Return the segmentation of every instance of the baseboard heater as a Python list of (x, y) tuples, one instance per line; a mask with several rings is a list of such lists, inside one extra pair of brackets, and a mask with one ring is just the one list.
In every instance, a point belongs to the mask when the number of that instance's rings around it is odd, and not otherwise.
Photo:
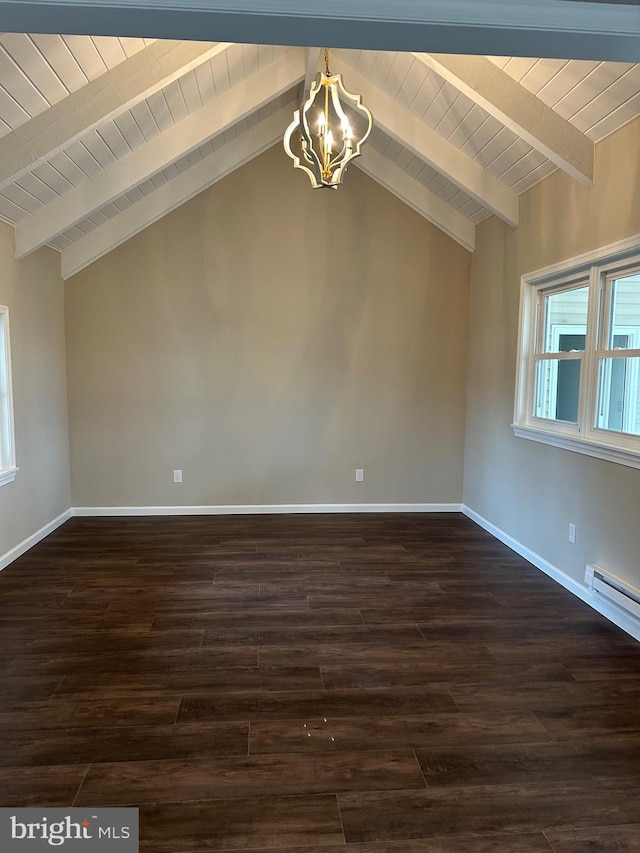
[(640, 620), (640, 590), (636, 589), (596, 564), (588, 564), (585, 573), (585, 582), (588, 587), (622, 608)]

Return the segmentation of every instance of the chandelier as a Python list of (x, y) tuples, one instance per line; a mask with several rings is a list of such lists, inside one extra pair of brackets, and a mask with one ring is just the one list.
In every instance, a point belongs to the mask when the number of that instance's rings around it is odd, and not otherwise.
[(360, 155), (361, 146), (370, 134), (373, 120), (370, 112), (361, 102), (361, 96), (349, 93), (343, 86), (341, 74), (332, 75), (329, 70), (328, 51), (324, 49), (325, 71), (319, 73), (309, 92), (309, 96), (294, 113), (294, 119), (285, 132), (284, 147), (287, 154), (293, 159), (295, 168), (300, 168), (306, 172), (314, 188), (325, 187), (335, 189), (342, 183), (346, 169), (351, 160)]

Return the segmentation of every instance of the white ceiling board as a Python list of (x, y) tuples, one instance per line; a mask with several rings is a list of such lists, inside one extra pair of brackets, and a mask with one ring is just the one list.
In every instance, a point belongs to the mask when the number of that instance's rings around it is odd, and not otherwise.
[[(498, 158), (505, 152), (517, 141), (517, 137), (510, 131), (503, 127), (497, 132), (490, 140), (478, 153), (474, 159), (481, 167), (496, 174), (492, 167)], [(524, 142), (525, 149), (531, 150), (531, 146), (527, 146)]]
[[(211, 63), (204, 63), (194, 71), (201, 100), (203, 104), (215, 97), (216, 92)], [(165, 105), (166, 107), (166, 98), (165, 100)]]
[[(640, 86), (640, 65), (626, 62), (613, 62), (545, 59), (529, 60), (510, 58), (504, 65), (504, 71), (535, 95), (595, 141), (601, 139), (613, 130), (625, 123), (624, 114), (627, 121), (635, 116), (632, 110), (619, 112), (621, 105), (636, 94)], [(523, 63), (532, 63), (527, 73), (522, 74)], [(618, 114), (610, 121), (606, 120), (614, 113)], [(491, 57), (492, 61), (498, 65), (496, 57)]]
[(48, 162), (39, 165), (30, 174), (34, 175), (49, 186), (54, 191), (57, 196), (61, 196), (71, 188), (70, 182)]
[(77, 62), (86, 78), (89, 81), (96, 79), (108, 70), (91, 37), (86, 37), (82, 35), (64, 35), (62, 38)]
[(28, 214), (26, 210), (0, 193), (0, 217), (6, 222), (13, 225), (23, 220)]
[(53, 157), (48, 161), (51, 166), (61, 174), (66, 181), (74, 187), (79, 185), (87, 177), (84, 173), (66, 153), (62, 152)]
[(475, 225), (477, 225), (481, 222), (487, 219), (491, 214), (487, 210), (482, 209), (477, 213), (469, 216), (470, 221)]
[(113, 153), (100, 134), (96, 131), (93, 131), (82, 138), (82, 143), (101, 168), (105, 168), (113, 163), (116, 159)]
[(346, 63), (351, 65), (353, 59), (356, 61), (352, 65), (364, 79), (369, 79), (372, 73), (378, 57), (378, 53), (374, 51), (363, 50), (361, 51), (343, 51), (339, 58)]
[(425, 81), (425, 71), (430, 76), (431, 72), (415, 59), (412, 54), (407, 54), (410, 59), (410, 64), (405, 78), (395, 96), (397, 101), (407, 109), (410, 109), (422, 86)]
[(523, 77), (540, 61), (536, 58), (518, 57), (493, 57), (490, 58), (497, 66), (506, 71), (518, 82), (521, 82)]
[(390, 97), (394, 97), (397, 92), (397, 87), (393, 86), (387, 88), (387, 82), (393, 65), (399, 54), (385, 51), (380, 51), (376, 56), (376, 61), (368, 78), (370, 82), (377, 86), (386, 90)]
[[(408, 109), (415, 116), (433, 128), (457, 96), (452, 87), (449, 88), (449, 97), (447, 100), (447, 92), (441, 92), (446, 85), (444, 80), (431, 72), (429, 69), (425, 69), (423, 81)], [(428, 119), (431, 113), (433, 120)]]
[[(24, 116), (30, 118), (44, 111), (49, 107), (50, 103), (37, 86), (30, 75), (37, 77), (44, 63), (35, 61), (35, 57), (41, 59), (35, 49), (30, 55), (24, 57), (28, 63), (25, 69), (18, 65), (0, 42), (0, 78), (2, 89), (15, 104), (18, 109), (12, 108), (1, 111), (0, 116), (12, 129), (18, 126), (25, 120)], [(62, 93), (57, 99), (58, 101), (67, 94), (62, 89)]]
[(555, 171), (555, 166), (547, 161), (536, 168), (526, 176), (514, 185), (514, 189), (519, 193), (524, 192), (536, 184)]
[(25, 76), (41, 94), (49, 105), (56, 103), (64, 98), (69, 92), (28, 34), (20, 34), (4, 33), (0, 38), (0, 46), (19, 68)]
[(120, 36), (119, 39), (127, 56), (131, 56), (136, 52), (146, 46), (152, 44), (155, 39), (147, 38), (125, 37)]
[(190, 72), (182, 77), (177, 81), (181, 91), (188, 115), (198, 110), (203, 104), (196, 78), (194, 72)]
[(258, 54), (259, 46), (254, 44), (242, 44), (242, 55), (244, 75), (245, 77), (249, 77), (259, 69)]
[(412, 160), (415, 159), (413, 154), (404, 147), (401, 152), (395, 161), (397, 166), (405, 171), (409, 165)]
[[(467, 117), (472, 113), (474, 105), (466, 97), (458, 96), (444, 115), (437, 126), (437, 131), (450, 141), (462, 128), (466, 128), (467, 124)], [(475, 129), (474, 125), (469, 127), (471, 130)]]
[(498, 120), (487, 115), (478, 126), (474, 116), (474, 125), (476, 128), (466, 142), (459, 146), (463, 152), (474, 159), (477, 159), (481, 153), (504, 128)]
[(163, 88), (163, 94), (167, 104), (173, 123), (176, 124), (186, 118), (188, 114), (187, 106), (181, 89), (178, 80)]
[[(130, 108), (129, 112), (143, 137), (144, 141), (148, 141), (160, 133), (160, 128), (154, 117), (146, 99)], [(191, 76), (194, 73), (190, 72)]]
[(114, 200), (113, 205), (117, 208), (119, 212), (121, 212), (131, 206), (132, 202), (126, 195)]
[(218, 56), (211, 61), (212, 73), (216, 91), (216, 96), (219, 96), (231, 88), (231, 81), (226, 57), (222, 56)]
[(29, 193), (43, 205), (47, 204), (59, 197), (56, 193), (52, 191), (50, 187), (32, 174), (28, 173), (21, 178), (16, 184), (18, 186)]
[(620, 103), (623, 97), (625, 75), (630, 72), (629, 77), (634, 78), (633, 70), (639, 67), (628, 64), (610, 63), (600, 63), (586, 76), (577, 83), (562, 97), (553, 106), (558, 113), (571, 119), (576, 125), (575, 116), (586, 107), (591, 104), (600, 102), (601, 106), (606, 107), (610, 110)]
[[(491, 164), (490, 168), (493, 173), (510, 186), (511, 184), (504, 175), (511, 170), (525, 158), (530, 157), (536, 158), (536, 152), (524, 140), (518, 139), (502, 152)], [(538, 156), (538, 163), (543, 162), (546, 158)]]
[(90, 223), (96, 228), (108, 221), (109, 217), (108, 217), (100, 211), (96, 211), (89, 219)]
[(593, 127), (591, 133), (601, 139), (614, 132), (622, 126), (637, 117), (640, 112), (640, 93), (638, 92), (625, 103), (602, 119)]
[(123, 45), (118, 38), (113, 38), (102, 36), (94, 36), (91, 39), (105, 67), (110, 68), (127, 58)]
[(233, 53), (228, 52), (225, 57), (227, 64), (228, 73), (231, 87), (238, 85), (245, 77), (243, 53), (240, 45)]
[[(538, 60), (531, 68), (518, 82), (531, 92), (537, 95), (545, 86), (549, 85), (556, 75), (561, 73), (562, 69), (566, 67), (568, 61), (564, 59), (546, 59), (542, 60)], [(509, 74), (509, 66), (504, 70)]]
[[(545, 157), (535, 150), (531, 150), (514, 160), (512, 164), (506, 167), (505, 171), (501, 174), (501, 178), (512, 187), (518, 184), (532, 172), (540, 166), (550, 163)], [(556, 167), (551, 164), (552, 169)]]
[(68, 93), (76, 91), (89, 81), (68, 46), (60, 35), (40, 34), (34, 33), (29, 36), (40, 52), (45, 62), (49, 65), (59, 78)]
[(8, 199), (28, 214), (33, 214), (39, 210), (43, 209), (42, 203), (35, 197), (17, 184), (12, 184), (4, 188), (3, 193), (4, 197)]
[(15, 99), (0, 85), (0, 119), (4, 131), (3, 136), (6, 136), (11, 131), (25, 123), (30, 119), (29, 113), (15, 101)]
[[(544, 86), (536, 92), (536, 96), (546, 104), (555, 107), (570, 93), (576, 91), (582, 82), (587, 80), (598, 67), (602, 68), (603, 64), (596, 61), (576, 60), (566, 63), (558, 73)], [(563, 111), (561, 115), (566, 116), (573, 114), (569, 111)], [(588, 85), (584, 89), (591, 89)]]
[[(474, 137), (489, 118), (484, 110), (474, 104), (471, 109), (464, 117), (464, 121), (459, 124), (451, 133), (448, 138), (450, 142), (463, 150), (467, 145), (466, 153), (472, 156), (483, 146), (479, 144), (475, 151), (473, 147), (473, 141)], [(500, 128), (496, 127), (496, 132)]]
[(89, 178), (101, 172), (102, 169), (99, 163), (91, 154), (81, 141), (77, 141), (68, 147), (64, 152), (82, 172), (84, 176), (82, 179)]
[[(132, 151), (142, 146), (147, 141), (138, 124), (129, 109), (113, 120), (115, 125), (127, 144), (128, 148)], [(155, 131), (150, 138), (159, 134), (156, 126), (154, 126)]]
[[(130, 146), (114, 121), (109, 121), (101, 125), (95, 132), (100, 136), (111, 152), (114, 159), (118, 160), (125, 156), (132, 150)], [(84, 142), (90, 134), (87, 134), (81, 137)]]

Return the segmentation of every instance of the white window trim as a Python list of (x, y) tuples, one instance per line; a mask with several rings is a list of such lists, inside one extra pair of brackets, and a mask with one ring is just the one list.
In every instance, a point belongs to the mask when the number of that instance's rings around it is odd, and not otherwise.
[[(516, 386), (513, 429), (515, 436), (640, 469), (640, 437), (598, 428), (591, 424), (591, 403), (597, 403), (597, 358), (610, 357), (611, 350), (602, 350), (602, 341), (598, 340), (598, 327), (601, 267), (606, 265), (609, 272), (618, 265), (622, 267), (640, 256), (640, 234), (624, 240), (524, 275), (521, 280)], [(533, 417), (533, 409), (537, 291), (544, 285), (552, 286), (584, 279), (588, 276), (590, 287), (586, 345), (581, 373), (578, 424), (571, 424)], [(619, 357), (636, 357), (638, 350), (621, 351)]]
[[(8, 438), (8, 448), (5, 453), (4, 467), (0, 467), (0, 486), (1, 487), (15, 480), (18, 469), (16, 465), (15, 448), (15, 437), (13, 407), (10, 340), (9, 315), (7, 306), (0, 305), (0, 314), (4, 328), (4, 360), (7, 367), (6, 375), (8, 410), (8, 421), (6, 425)], [(2, 466), (3, 460), (0, 456), (0, 466)]]

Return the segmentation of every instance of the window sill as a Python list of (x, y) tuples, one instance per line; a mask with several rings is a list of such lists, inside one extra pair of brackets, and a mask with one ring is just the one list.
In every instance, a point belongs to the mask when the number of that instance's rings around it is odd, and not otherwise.
[(0, 487), (7, 484), (11, 483), (15, 480), (18, 469), (17, 467), (10, 468), (0, 471)]
[(512, 428), (515, 436), (594, 457), (640, 469), (640, 454), (634, 451), (602, 444), (565, 435), (552, 433), (528, 426), (513, 424)]

